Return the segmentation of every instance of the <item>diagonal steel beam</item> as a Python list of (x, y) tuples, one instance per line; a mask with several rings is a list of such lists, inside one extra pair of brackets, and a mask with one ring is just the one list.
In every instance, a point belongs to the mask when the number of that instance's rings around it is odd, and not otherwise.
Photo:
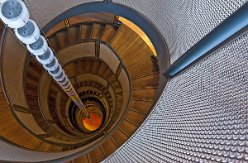
[(202, 58), (209, 54), (223, 45), (248, 28), (248, 2), (247, 2), (242, 6), (240, 8), (227, 18), (209, 33), (185, 53), (168, 68), (164, 73), (166, 77), (171, 78), (175, 76)]

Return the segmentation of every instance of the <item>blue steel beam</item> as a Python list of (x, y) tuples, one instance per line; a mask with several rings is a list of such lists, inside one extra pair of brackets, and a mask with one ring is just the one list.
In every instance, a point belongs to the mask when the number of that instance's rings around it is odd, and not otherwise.
[(169, 78), (171, 78), (175, 76), (199, 60), (212, 52), (231, 39), (245, 29), (247, 29), (248, 25), (248, 2), (247, 2), (230, 16), (226, 19), (203, 38), (185, 53), (177, 60), (165, 71), (164, 75)]

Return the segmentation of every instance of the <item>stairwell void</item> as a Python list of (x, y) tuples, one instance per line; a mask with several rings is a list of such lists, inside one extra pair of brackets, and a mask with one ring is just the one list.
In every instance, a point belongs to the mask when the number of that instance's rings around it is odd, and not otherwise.
[(16, 39), (11, 29), (2, 30), (1, 74), (2, 92), (2, 113), (1, 122), (7, 121), (11, 123), (1, 125), (1, 136), (3, 140), (13, 145), (25, 150), (38, 152), (55, 153), (78, 150), (83, 151), (81, 158), (93, 162), (98, 162), (107, 157), (119, 148), (140, 126), (155, 104), (159, 95), (161, 83), (160, 79), (161, 75), (158, 61), (158, 57), (154, 45), (144, 31), (132, 22), (120, 16), (109, 13), (99, 13), (89, 12), (70, 17), (59, 22), (46, 31), (44, 35), (70, 80), (76, 91), (85, 105), (90, 115), (90, 118), (85, 117), (82, 113), (68, 97), (59, 86), (28, 52), (26, 48)]

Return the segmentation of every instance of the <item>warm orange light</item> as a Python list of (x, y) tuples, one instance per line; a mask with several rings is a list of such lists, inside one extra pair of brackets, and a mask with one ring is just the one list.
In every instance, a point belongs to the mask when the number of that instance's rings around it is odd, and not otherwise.
[(102, 120), (101, 116), (96, 113), (92, 112), (91, 113), (90, 111), (89, 116), (88, 118), (83, 118), (83, 124), (86, 129), (90, 131), (94, 131), (98, 129), (101, 125), (102, 124)]
[(142, 29), (140, 29), (137, 25), (132, 22), (128, 20), (123, 17), (119, 16), (118, 18), (120, 22), (121, 21), (124, 24), (129, 27), (141, 37), (150, 48), (154, 55), (157, 56), (156, 51), (151, 41), (148, 36), (144, 33)]

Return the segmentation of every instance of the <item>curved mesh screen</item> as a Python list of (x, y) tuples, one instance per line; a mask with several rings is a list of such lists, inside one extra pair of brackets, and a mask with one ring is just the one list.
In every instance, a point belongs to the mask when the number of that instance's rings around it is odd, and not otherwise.
[(123, 147), (104, 162), (129, 162), (133, 160), (144, 162), (152, 162), (156, 161), (163, 162), (203, 162), (235, 162), (244, 162), (248, 161), (248, 92), (248, 34), (246, 34), (217, 51), (174, 78), (169, 82), (154, 110), (140, 129)]

